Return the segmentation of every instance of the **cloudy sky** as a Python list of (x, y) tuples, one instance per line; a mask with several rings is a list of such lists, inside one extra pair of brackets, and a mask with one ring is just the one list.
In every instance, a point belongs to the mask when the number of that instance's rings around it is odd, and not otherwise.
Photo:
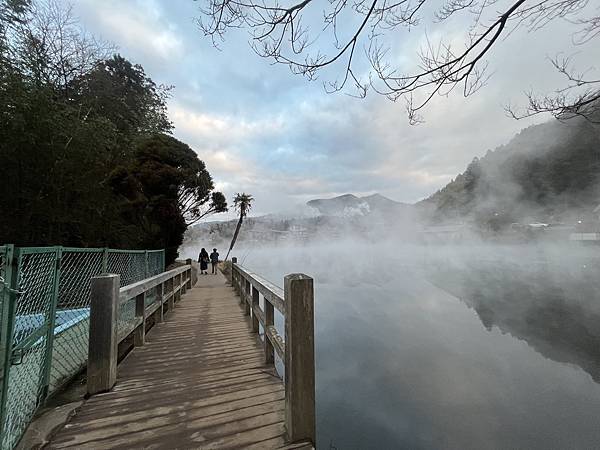
[[(410, 126), (402, 103), (393, 103), (372, 93), (365, 99), (324, 92), (321, 80), (310, 82), (283, 66), (274, 66), (251, 51), (244, 31), (232, 32), (217, 51), (194, 22), (200, 16), (199, 3), (191, 0), (75, 0), (75, 12), (87, 30), (117, 45), (121, 54), (142, 66), (156, 82), (175, 86), (169, 105), (169, 114), (175, 126), (174, 135), (191, 146), (206, 163), (219, 189), (230, 199), (235, 192), (251, 192), (256, 198), (254, 214), (294, 211), (310, 199), (328, 197), (345, 193), (366, 194), (378, 192), (398, 201), (414, 202), (427, 196), (444, 185), (465, 168), (472, 158), (504, 143), (525, 126), (549, 119), (542, 117), (518, 121), (508, 118), (503, 108), (507, 103), (524, 104), (523, 92), (532, 90), (543, 93), (560, 86), (560, 79), (546, 59), (561, 51), (572, 53), (571, 37), (572, 25), (558, 20), (535, 34), (518, 31), (494, 47), (490, 67), (494, 75), (488, 85), (474, 96), (465, 99), (458, 95), (436, 98), (425, 111), (425, 124)], [(394, 59), (412, 61), (423, 34), (413, 33), (394, 41)], [(600, 57), (600, 51), (589, 45), (577, 48), (577, 61), (587, 68)], [(460, 39), (462, 27), (445, 30)], [(331, 71), (323, 75), (325, 80), (333, 80), (335, 73)]]

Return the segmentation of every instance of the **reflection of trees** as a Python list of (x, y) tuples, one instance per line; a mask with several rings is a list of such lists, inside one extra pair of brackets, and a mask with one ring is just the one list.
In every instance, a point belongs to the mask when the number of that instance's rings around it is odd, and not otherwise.
[(534, 264), (527, 267), (511, 264), (492, 263), (484, 264), (479, 261), (473, 261), (462, 267), (447, 265), (431, 268), (431, 281), (460, 299), (475, 310), (484, 326), (490, 331), (495, 324), (501, 331), (525, 341), (540, 354), (555, 361), (577, 365), (590, 374), (595, 382), (600, 382), (600, 282), (581, 271), (578, 276), (566, 275), (560, 271)]

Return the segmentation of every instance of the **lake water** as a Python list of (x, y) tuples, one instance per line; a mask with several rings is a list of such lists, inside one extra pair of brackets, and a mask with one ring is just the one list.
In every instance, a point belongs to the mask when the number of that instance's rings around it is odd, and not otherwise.
[(564, 250), (480, 248), (474, 249), (402, 247), (347, 244), (270, 250), (237, 251), (243, 264), (281, 286), (286, 273), (303, 272), (315, 277), (317, 417), (318, 448), (358, 449), (600, 449), (600, 315), (597, 265), (591, 264), (595, 250), (567, 257)]

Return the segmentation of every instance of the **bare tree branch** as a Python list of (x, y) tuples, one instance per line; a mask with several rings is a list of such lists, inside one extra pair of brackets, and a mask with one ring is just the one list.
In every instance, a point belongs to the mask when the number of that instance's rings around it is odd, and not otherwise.
[[(258, 55), (269, 59), (275, 64), (285, 64), (295, 73), (314, 80), (320, 71), (329, 66), (342, 64), (342, 75), (336, 80), (323, 83), (327, 92), (350, 91), (361, 97), (366, 96), (369, 88), (393, 101), (404, 98), (411, 122), (420, 122), (419, 112), (437, 95), (446, 95), (460, 84), (464, 96), (469, 96), (485, 85), (489, 78), (486, 59), (495, 47), (517, 29), (524, 27), (533, 33), (556, 19), (568, 20), (574, 25), (573, 43), (581, 46), (600, 35), (600, 14), (598, 9), (590, 9), (590, 0), (446, 0), (433, 12), (432, 23), (439, 24), (455, 16), (467, 17), (471, 22), (466, 28), (464, 46), (458, 50), (456, 44), (448, 41), (431, 42), (426, 36), (426, 45), (419, 51), (417, 70), (408, 70), (398, 63), (390, 45), (382, 43), (385, 38), (421, 25), (425, 4), (433, 6), (433, 0), (332, 0), (317, 4), (312, 0), (284, 3), (279, 0), (204, 0), (198, 25), (216, 46), (231, 28), (249, 28), (252, 48)], [(587, 108), (578, 108), (578, 102), (587, 107), (594, 103), (593, 96), (600, 86), (597, 80), (587, 80), (582, 85), (567, 77), (570, 84), (565, 89), (578, 92), (572, 96), (556, 97), (556, 104), (531, 101), (528, 113), (538, 113), (535, 107), (545, 104), (539, 111), (560, 115), (567, 110), (580, 112)], [(321, 9), (320, 14), (322, 26), (314, 26), (317, 8)], [(364, 58), (358, 58), (364, 48)]]

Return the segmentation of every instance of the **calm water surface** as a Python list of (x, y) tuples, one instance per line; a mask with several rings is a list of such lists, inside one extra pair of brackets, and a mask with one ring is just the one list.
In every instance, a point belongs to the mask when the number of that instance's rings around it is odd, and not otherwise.
[(315, 277), (316, 299), (317, 430), (319, 448), (358, 449), (600, 449), (600, 313), (597, 282), (585, 270), (541, 264), (533, 256), (492, 258), (479, 256), (449, 260), (435, 254), (408, 250), (404, 257), (384, 257), (379, 251), (363, 251), (358, 262), (349, 251), (331, 248), (290, 250), (276, 258), (257, 252), (249, 253), (244, 264), (282, 286), (283, 274), (301, 270)]

